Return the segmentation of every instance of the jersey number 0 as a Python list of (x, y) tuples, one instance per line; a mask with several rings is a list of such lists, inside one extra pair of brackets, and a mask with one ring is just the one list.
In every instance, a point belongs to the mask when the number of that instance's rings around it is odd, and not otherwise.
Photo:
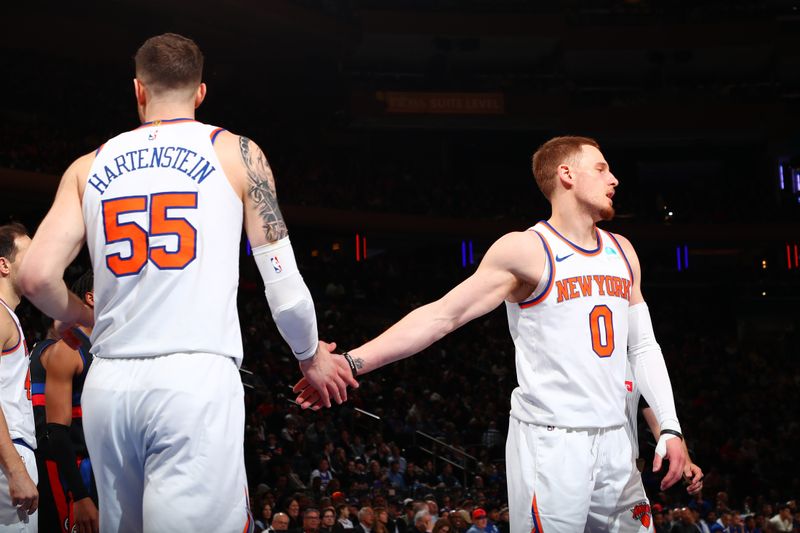
[[(197, 230), (183, 217), (169, 217), (169, 209), (197, 209), (197, 192), (164, 192), (148, 196), (131, 196), (107, 200), (102, 202), (104, 231), (107, 245), (114, 243), (127, 241), (130, 245), (130, 253), (126, 258), (119, 253), (106, 254), (106, 265), (118, 277), (138, 274), (150, 259), (161, 270), (179, 270), (184, 268), (196, 258)], [(149, 232), (133, 221), (120, 222), (119, 218), (122, 214), (148, 211), (149, 202)], [(165, 245), (151, 246), (149, 240), (150, 236), (173, 235), (177, 236), (177, 249), (169, 252)]]
[(613, 317), (611, 309), (605, 305), (597, 305), (590, 312), (589, 319), (593, 350), (598, 356), (603, 358), (611, 356), (615, 348), (614, 340)]

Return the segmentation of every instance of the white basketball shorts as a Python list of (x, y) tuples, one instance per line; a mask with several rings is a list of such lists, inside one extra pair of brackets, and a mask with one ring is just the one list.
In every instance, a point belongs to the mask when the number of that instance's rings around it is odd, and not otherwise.
[(606, 429), (570, 429), (528, 424), (511, 417), (506, 448), (506, 459), (511, 533), (574, 533), (593, 532), (638, 533), (652, 530), (650, 508), (632, 452), (631, 443), (623, 426)]
[[(30, 515), (14, 506), (11, 501), (9, 485), (5, 474), (0, 471), (0, 533), (14, 532), (35, 533), (38, 531), (38, 511)], [(28, 473), (34, 483), (38, 484), (38, 472), (35, 457), (33, 450), (22, 444), (14, 442), (14, 446), (25, 464)]]
[(236, 363), (229, 357), (200, 353), (178, 353), (150, 358), (94, 358), (85, 384), (82, 399), (84, 430), (98, 489), (101, 532), (165, 533), (193, 531), (215, 533), (240, 533), (248, 531), (251, 524), (243, 453), (244, 425), (243, 389)]

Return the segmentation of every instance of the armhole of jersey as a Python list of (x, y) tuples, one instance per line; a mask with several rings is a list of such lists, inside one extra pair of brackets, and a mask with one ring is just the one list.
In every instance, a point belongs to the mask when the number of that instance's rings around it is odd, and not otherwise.
[(522, 308), (527, 308), (536, 305), (545, 299), (549, 293), (553, 285), (553, 281), (555, 276), (555, 264), (552, 257), (552, 253), (546, 240), (535, 228), (533, 231), (541, 240), (546, 254), (545, 268), (539, 283), (531, 295), (529, 299), (518, 304)]
[(17, 350), (22, 342), (23, 334), (21, 328), (14, 319), (11, 309), (2, 301), (2, 308), (8, 313), (9, 317), (14, 323), (18, 336), (18, 342), (11, 348), (7, 350), (3, 349), (2, 350), (0, 355), (8, 355), (12, 353)]
[(631, 279), (631, 283), (634, 284), (634, 277), (630, 263), (623, 249), (616, 238), (613, 233), (605, 231), (609, 235), (615, 246), (620, 253), (625, 262), (627, 268)]
[(218, 127), (211, 132), (210, 137), (211, 143), (213, 146), (215, 142), (218, 135), (223, 132), (228, 130), (224, 128)]
[(105, 145), (105, 143), (103, 143), (97, 148), (95, 152), (95, 156), (99, 155), (99, 154)]

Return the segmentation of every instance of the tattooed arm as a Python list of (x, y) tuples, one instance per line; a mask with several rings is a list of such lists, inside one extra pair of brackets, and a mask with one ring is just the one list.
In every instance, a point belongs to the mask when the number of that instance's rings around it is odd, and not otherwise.
[(245, 137), (241, 136), (238, 140), (240, 158), (246, 174), (246, 188), (244, 201), (245, 207), (245, 222), (247, 233), (253, 247), (277, 241), (287, 236), (288, 232), (278, 204), (274, 177), (270, 166), (265, 155), (256, 143)]
[(238, 191), (244, 205), (244, 222), (255, 260), (265, 284), (265, 292), (275, 324), (299, 361), (300, 367), (307, 381), (318, 393), (320, 404), (330, 408), (332, 398), (339, 404), (347, 399), (347, 386), (358, 386), (345, 359), (331, 354), (336, 345), (318, 341), (314, 304), (311, 295), (298, 270), (286, 226), (277, 201), (275, 182), (270, 166), (262, 150), (250, 139), (223, 132), (217, 139), (215, 148), (234, 189)]

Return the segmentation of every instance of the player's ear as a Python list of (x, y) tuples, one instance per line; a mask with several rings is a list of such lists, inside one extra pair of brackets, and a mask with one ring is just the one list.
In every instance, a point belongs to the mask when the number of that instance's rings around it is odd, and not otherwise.
[(94, 299), (93, 292), (87, 292), (84, 298), (87, 305), (93, 308), (94, 306)]
[(196, 110), (203, 102), (206, 95), (207, 88), (205, 83), (201, 83), (196, 91), (194, 101), (194, 106)]
[(557, 175), (558, 179), (565, 189), (569, 189), (573, 186), (574, 182), (573, 177), (570, 172), (570, 167), (566, 164), (560, 164), (557, 169)]
[(137, 103), (139, 107), (145, 106), (147, 102), (147, 96), (145, 87), (143, 83), (138, 80), (139, 79), (134, 78), (133, 82)]
[(10, 263), (6, 257), (0, 256), (0, 273), (4, 275), (6, 275), (10, 274)]

